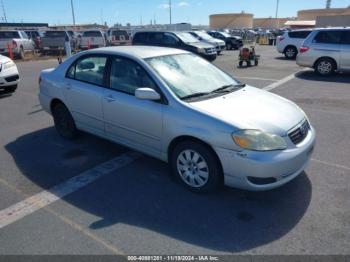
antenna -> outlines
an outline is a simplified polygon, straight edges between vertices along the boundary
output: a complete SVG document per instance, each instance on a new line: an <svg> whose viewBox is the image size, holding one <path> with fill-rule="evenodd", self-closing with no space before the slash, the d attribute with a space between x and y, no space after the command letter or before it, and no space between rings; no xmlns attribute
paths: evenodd
<svg viewBox="0 0 350 262"><path fill-rule="evenodd" d="M3 11L4 19L7 24L7 19L6 12L3 0L1 0L1 3Z"/></svg>

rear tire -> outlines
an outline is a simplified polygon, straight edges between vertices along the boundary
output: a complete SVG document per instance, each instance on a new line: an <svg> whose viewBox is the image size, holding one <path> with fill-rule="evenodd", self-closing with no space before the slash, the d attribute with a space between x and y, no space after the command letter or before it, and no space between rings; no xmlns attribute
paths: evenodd
<svg viewBox="0 0 350 262"><path fill-rule="evenodd" d="M52 110L52 114L54 119L55 127L60 136L64 138L64 139L71 140L75 139L78 135L78 131L75 124L74 120L71 114L65 105L61 103L59 103L54 106Z"/></svg>
<svg viewBox="0 0 350 262"><path fill-rule="evenodd" d="M176 145L170 157L170 165L172 173L176 179L192 192L199 193L206 193L216 191L223 183L223 178L222 169L218 159L213 151L205 145L201 143L189 140L180 143Z"/></svg>
<svg viewBox="0 0 350 262"><path fill-rule="evenodd" d="M22 58L22 61L25 57L25 53L23 47L20 47L20 53L19 56L21 60Z"/></svg>
<svg viewBox="0 0 350 262"><path fill-rule="evenodd" d="M232 44L231 43L227 43L226 46L227 51L228 50L232 50Z"/></svg>
<svg viewBox="0 0 350 262"><path fill-rule="evenodd" d="M334 74L335 70L336 70L336 66L335 62L331 59L327 58L322 58L318 60L315 65L315 72L322 76L330 76L330 75Z"/></svg>
<svg viewBox="0 0 350 262"><path fill-rule="evenodd" d="M296 47L292 46L289 46L285 49L284 54L287 59L294 59L296 58L298 54L298 49L297 51Z"/></svg>
<svg viewBox="0 0 350 262"><path fill-rule="evenodd" d="M243 61L239 61L239 67L243 67Z"/></svg>

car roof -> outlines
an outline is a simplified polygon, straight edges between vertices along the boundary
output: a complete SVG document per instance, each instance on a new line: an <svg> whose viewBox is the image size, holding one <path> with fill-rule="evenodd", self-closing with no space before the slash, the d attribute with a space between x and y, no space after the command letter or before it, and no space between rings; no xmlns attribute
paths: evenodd
<svg viewBox="0 0 350 262"><path fill-rule="evenodd" d="M326 31L335 30L350 30L350 27L331 27L327 28L317 28L313 30L316 31L321 31L328 30Z"/></svg>
<svg viewBox="0 0 350 262"><path fill-rule="evenodd" d="M143 59L147 58L163 56L181 54L190 53L187 51L178 49L162 47L146 46L119 46L115 47L107 47L89 50L87 53L91 52L92 53L97 53L95 52L106 54L124 55L137 57Z"/></svg>

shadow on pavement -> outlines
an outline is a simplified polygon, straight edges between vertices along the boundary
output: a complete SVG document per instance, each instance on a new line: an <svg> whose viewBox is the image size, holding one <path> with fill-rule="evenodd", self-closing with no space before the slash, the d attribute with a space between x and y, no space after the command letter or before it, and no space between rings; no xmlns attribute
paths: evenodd
<svg viewBox="0 0 350 262"><path fill-rule="evenodd" d="M310 203L312 194L312 186L305 172L290 183L279 189L267 192L248 192L226 188L214 194L204 195L198 195L191 193L170 178L167 165L157 160L144 156L135 162L102 178L90 185L64 198L66 202L81 210L95 215L102 218L89 225L91 230L99 230L104 229L113 230L113 225L120 223L131 225L148 230L194 245L219 251L234 252L246 251L269 243L282 237L296 226L305 213ZM45 189L53 185L47 177L72 172L71 168L65 164L65 157L78 157L89 149L100 155L104 148L115 147L112 143L93 138L87 135L76 142L65 142L53 135L53 129L46 129L24 136L5 147L13 157L24 176ZM58 150L51 145L51 140L62 143L64 147ZM46 139L38 140L41 136Z"/></svg>
<svg viewBox="0 0 350 262"><path fill-rule="evenodd" d="M331 76L321 76L316 73L312 70L308 70L306 71L302 71L295 74L296 78L307 80L317 81L339 83L350 83L350 73L336 73Z"/></svg>

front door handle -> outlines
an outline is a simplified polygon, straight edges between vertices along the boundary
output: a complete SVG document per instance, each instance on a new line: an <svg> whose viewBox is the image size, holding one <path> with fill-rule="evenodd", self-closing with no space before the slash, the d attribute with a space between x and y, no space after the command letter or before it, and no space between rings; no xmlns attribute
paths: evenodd
<svg viewBox="0 0 350 262"><path fill-rule="evenodd" d="M107 95L109 96L104 97L104 100L110 103L116 101L116 99L111 95Z"/></svg>

